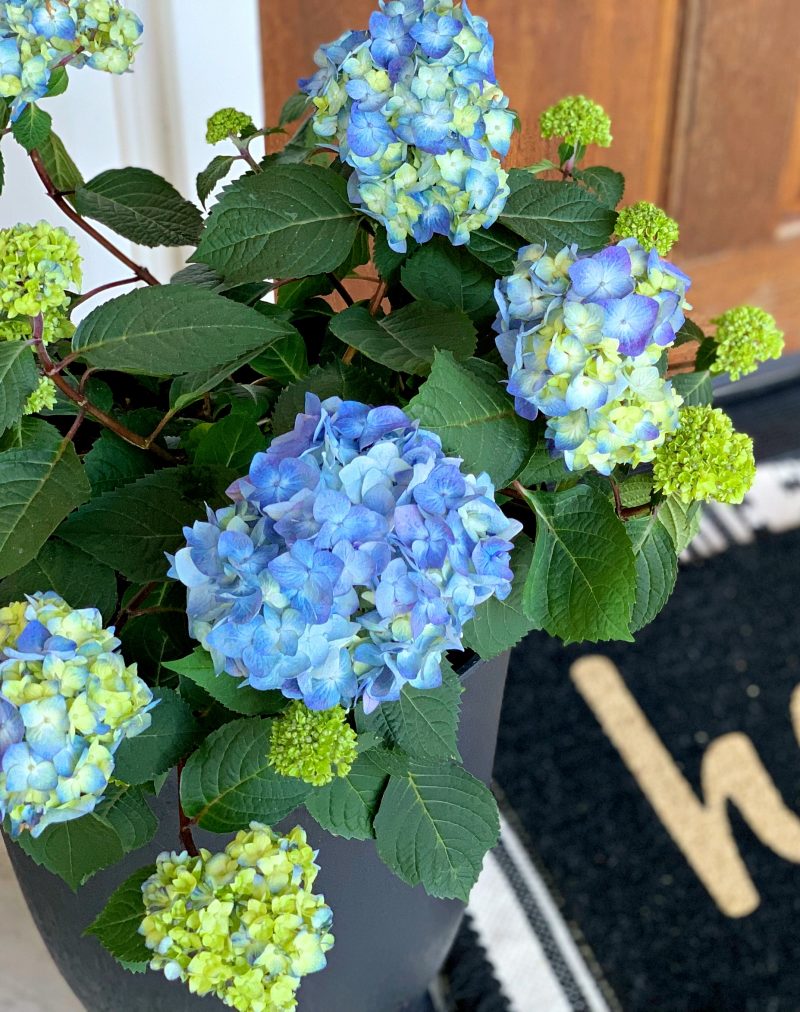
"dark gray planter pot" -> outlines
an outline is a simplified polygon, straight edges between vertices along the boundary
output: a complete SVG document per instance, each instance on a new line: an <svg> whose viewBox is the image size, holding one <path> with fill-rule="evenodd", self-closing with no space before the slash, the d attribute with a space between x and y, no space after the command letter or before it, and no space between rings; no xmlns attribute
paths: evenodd
<svg viewBox="0 0 800 1012"><path fill-rule="evenodd" d="M373 842L347 841L328 835L303 811L285 819L280 828L303 824L313 845L318 848L321 870L315 886L333 909L336 944L328 956L328 968L303 980L299 993L300 1012L394 1012L414 1006L439 971L458 930L465 909L460 902L427 897L421 886L411 889L394 876L378 858ZM170 983L160 974L131 975L122 969L95 940L81 935L104 906L109 894L136 870L154 859L159 852L178 848L175 783L168 783L153 805L161 827L151 844L89 881L76 896L61 881L31 861L17 845L6 844L16 875L39 931L59 969L88 1012L219 1012L226 1007L215 998L195 998L181 983ZM508 659L508 654L489 662L476 662L465 674L460 745L466 768L486 782L491 778ZM195 834L200 845L220 850L221 837L201 832Z"/></svg>

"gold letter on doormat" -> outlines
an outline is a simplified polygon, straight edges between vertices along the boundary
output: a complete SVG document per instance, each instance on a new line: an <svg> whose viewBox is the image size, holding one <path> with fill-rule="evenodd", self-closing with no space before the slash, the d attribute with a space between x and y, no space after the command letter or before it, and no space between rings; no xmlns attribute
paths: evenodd
<svg viewBox="0 0 800 1012"><path fill-rule="evenodd" d="M571 678L623 759L673 839L721 911L731 918L747 916L757 908L761 900L737 847L726 812L726 802L733 802L760 841L786 860L800 863L800 818L787 808L749 738L740 733L729 733L713 741L704 753L701 769L702 801L698 798L629 691L615 665L606 657L595 655L580 659L571 667ZM796 694L791 707L796 733L800 730L800 697Z"/></svg>

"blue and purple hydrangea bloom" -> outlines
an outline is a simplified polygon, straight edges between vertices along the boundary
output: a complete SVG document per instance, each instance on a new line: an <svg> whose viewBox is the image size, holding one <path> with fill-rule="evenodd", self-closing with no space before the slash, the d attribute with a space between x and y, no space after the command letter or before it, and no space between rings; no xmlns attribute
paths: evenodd
<svg viewBox="0 0 800 1012"><path fill-rule="evenodd" d="M458 460L446 457L437 436L420 428L397 407L371 407L334 398L322 402L310 393L292 432L280 436L253 459L249 473L228 489L234 505L209 513L207 520L185 529L187 544L174 557L170 574L187 585L190 633L210 651L218 674L224 671L259 690L278 690L318 711L363 700L366 711L398 698L403 685L432 689L441 683L441 659L447 650L461 648L463 626L488 597L506 598L511 588L510 551L521 524L506 518L494 501L494 489L488 476L463 474Z"/></svg>
<svg viewBox="0 0 800 1012"><path fill-rule="evenodd" d="M93 609L73 610L55 593L39 593L0 610L0 818L9 817L13 837L28 829L36 838L50 825L75 819L93 811L107 789L114 767L114 755L122 741L140 733L150 725L149 711L155 705L151 691L137 675L135 665L127 666L118 652L119 642L112 629L104 629L100 613Z"/></svg>
<svg viewBox="0 0 800 1012"><path fill-rule="evenodd" d="M547 418L546 435L552 454L562 457L568 470L591 468L609 475L618 464L636 465L654 460L656 450L678 425L678 410L682 401L670 382L662 378L658 363L684 323L689 278L655 251L648 253L632 238L590 256L580 256L574 246L552 254L538 244L521 249L513 275L497 282L496 295L499 311L495 325L497 346L509 370L508 388L520 416L533 420L541 413Z"/></svg>
<svg viewBox="0 0 800 1012"><path fill-rule="evenodd" d="M386 226L391 248L403 252L409 236L423 244L439 233L458 245L467 244L473 230L494 224L509 195L507 175L492 152L507 155L515 120L495 77L492 38L484 19L472 15L466 3L436 0L381 0L380 9L371 15L368 32L350 31L316 53L317 73L300 84L317 105L313 125L316 134L336 150L342 160L356 169L349 181L351 201Z"/></svg>

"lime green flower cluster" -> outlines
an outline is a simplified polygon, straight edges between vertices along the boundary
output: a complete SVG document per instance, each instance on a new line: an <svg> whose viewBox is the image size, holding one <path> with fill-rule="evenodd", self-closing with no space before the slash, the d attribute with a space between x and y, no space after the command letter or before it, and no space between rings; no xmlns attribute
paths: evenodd
<svg viewBox="0 0 800 1012"><path fill-rule="evenodd" d="M79 292L82 280L81 259L77 241L65 230L40 220L36 225L20 224L0 231L0 340L28 340L31 336L31 318L43 314L43 341L49 343L70 337L74 329L66 314L70 301L69 292ZM52 391L45 397L48 387L34 396L33 404L43 397L42 403L52 396Z"/></svg>
<svg viewBox="0 0 800 1012"><path fill-rule="evenodd" d="M727 372L734 381L756 370L759 364L769 359L779 359L784 347L784 334L778 328L774 317L760 308L746 305L730 309L711 321L718 327L714 337L716 344L716 357L710 368L715 373Z"/></svg>
<svg viewBox="0 0 800 1012"><path fill-rule="evenodd" d="M46 377L41 377L38 386L28 397L23 407L23 415L35 414L44 410L50 410L55 407L57 400L57 389L52 380Z"/></svg>
<svg viewBox="0 0 800 1012"><path fill-rule="evenodd" d="M162 970L168 979L186 982L191 992L201 995L213 994L240 1012L283 1012L297 1008L296 993L303 976L323 969L334 940L330 932L332 913L322 896L310 892L319 868L314 862L317 853L308 845L305 832L298 826L283 838L264 825L252 822L249 831L241 831L221 854L202 850L196 858L187 854L163 853L157 858L157 870L142 886L145 915L139 930L153 955L150 965L153 970Z"/></svg>
<svg viewBox="0 0 800 1012"><path fill-rule="evenodd" d="M248 135L253 129L253 121L250 116L231 107L226 107L213 114L207 121L206 141L210 144L216 144L231 137L240 137Z"/></svg>
<svg viewBox="0 0 800 1012"><path fill-rule="evenodd" d="M735 432L730 417L721 410L705 406L687 406L679 411L679 428L656 452L653 474L654 487L666 495L675 495L685 503L713 499L725 503L740 503L751 486L755 475L755 465L752 440L746 434Z"/></svg>
<svg viewBox="0 0 800 1012"><path fill-rule="evenodd" d="M629 238L635 239L644 250L648 252L655 249L661 256L665 256L679 239L679 227L676 221L655 205L647 201L641 201L620 210L615 227L615 233L620 239Z"/></svg>
<svg viewBox="0 0 800 1012"><path fill-rule="evenodd" d="M582 95L566 97L544 111L540 117L540 127L541 135L544 139L559 138L570 144L587 146L593 144L606 148L612 143L611 122L603 107Z"/></svg>
<svg viewBox="0 0 800 1012"><path fill-rule="evenodd" d="M324 711L312 711L301 701L295 701L273 725L269 762L277 772L285 776L296 777L315 786L323 786L333 780L335 776L344 777L349 772L356 757L357 733L346 723L346 711L340 706Z"/></svg>

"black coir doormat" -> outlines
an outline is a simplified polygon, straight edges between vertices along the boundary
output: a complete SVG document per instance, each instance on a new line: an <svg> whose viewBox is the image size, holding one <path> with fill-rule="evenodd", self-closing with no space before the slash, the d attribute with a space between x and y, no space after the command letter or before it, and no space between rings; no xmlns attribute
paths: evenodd
<svg viewBox="0 0 800 1012"><path fill-rule="evenodd" d="M608 1002L630 1012L659 1009L681 1012L796 1012L800 1007L800 530L747 536L733 523L730 529L741 542L682 572L674 597L658 621L638 635L636 644L563 649L543 635L531 635L513 654L496 774L569 921L581 932L610 991ZM784 490L798 486L783 469Z"/></svg>

